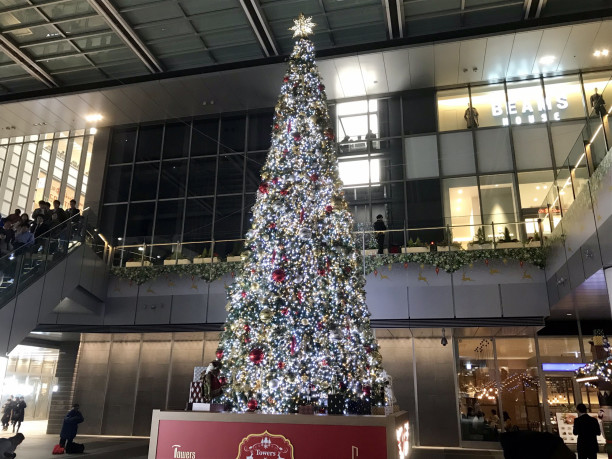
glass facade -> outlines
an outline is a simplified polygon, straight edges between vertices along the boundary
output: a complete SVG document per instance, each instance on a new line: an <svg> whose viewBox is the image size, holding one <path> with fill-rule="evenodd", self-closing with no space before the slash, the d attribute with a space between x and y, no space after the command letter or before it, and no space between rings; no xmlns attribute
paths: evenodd
<svg viewBox="0 0 612 459"><path fill-rule="evenodd" d="M570 175L562 166L579 137L590 138L588 93L605 88L609 74L596 73L483 85L444 90L416 90L394 96L330 103L330 115L335 124L340 172L345 185L345 193L358 228L369 229L377 214L382 214L389 230L388 250L397 251L409 236L437 242L442 238L442 230L403 231L407 229L467 225L453 230L455 241L464 244L473 240L478 226L485 225L488 238L500 238L507 226L513 239L524 240L538 231L537 220L545 210L542 204L557 183L562 200L555 205L566 208L574 195L563 188ZM189 120L113 128L105 186L102 233L113 239L113 245L173 243L237 239L248 229L260 170L266 158L272 123L272 109ZM74 144L69 137L49 146L51 152ZM233 244L216 244L220 256L225 256ZM575 179L587 180L586 163ZM543 227L546 234L554 223L546 218ZM53 169L65 176L57 159ZM115 222L110 216L125 215L123 221Z"/></svg>
<svg viewBox="0 0 612 459"><path fill-rule="evenodd" d="M43 199L51 202L56 199L60 200L63 208L68 208L71 199L76 199L78 208L83 209L85 201L94 137L90 131L78 130L79 131L63 132L0 139L0 212L4 217L18 208L27 213L31 213L38 205L38 201Z"/></svg>

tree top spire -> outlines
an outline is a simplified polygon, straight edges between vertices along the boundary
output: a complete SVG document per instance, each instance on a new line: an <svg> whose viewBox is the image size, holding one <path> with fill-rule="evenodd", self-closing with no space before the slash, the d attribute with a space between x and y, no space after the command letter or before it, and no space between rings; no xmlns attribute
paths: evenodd
<svg viewBox="0 0 612 459"><path fill-rule="evenodd" d="M301 12L298 19L294 19L294 26L288 30L294 31L293 37L306 37L312 35L314 26L316 26L316 24L312 22L312 17L305 17Z"/></svg>

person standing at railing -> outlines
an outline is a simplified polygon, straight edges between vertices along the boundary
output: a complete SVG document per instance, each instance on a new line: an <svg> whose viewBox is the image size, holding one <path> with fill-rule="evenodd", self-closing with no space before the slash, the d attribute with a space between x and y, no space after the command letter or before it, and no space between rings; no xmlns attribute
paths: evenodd
<svg viewBox="0 0 612 459"><path fill-rule="evenodd" d="M80 224L80 210L76 206L76 200L72 199L70 202L70 208L65 211L67 219L71 219L70 237L74 238L79 232Z"/></svg>
<svg viewBox="0 0 612 459"><path fill-rule="evenodd" d="M18 222L19 222L21 214L21 210L19 209L15 209L14 213L9 215L5 218L5 222L7 221L12 225L13 225Z"/></svg>
<svg viewBox="0 0 612 459"><path fill-rule="evenodd" d="M376 218L377 218L373 225L376 232L376 237L378 248L378 254L383 254L384 252L385 230L386 232L387 228L383 220L383 215L379 214Z"/></svg>
<svg viewBox="0 0 612 459"><path fill-rule="evenodd" d="M7 221L5 221L3 226L0 230L0 255L4 255L12 250L12 244L14 237L14 232L11 223Z"/></svg>
<svg viewBox="0 0 612 459"><path fill-rule="evenodd" d="M51 212L52 215L57 214L58 219L60 223L66 220L67 217L65 211L61 208L61 204L59 200L54 200L53 203L53 209Z"/></svg>
<svg viewBox="0 0 612 459"><path fill-rule="evenodd" d="M607 114L607 110L605 105L605 101L602 96L602 95L598 93L598 89L596 87L594 93L590 97L590 102L591 106L597 114L603 118Z"/></svg>
<svg viewBox="0 0 612 459"><path fill-rule="evenodd" d="M34 234L29 231L29 223L22 223L17 229L15 233L15 240L13 245L14 249L21 249L20 252L25 251L25 248L32 245L34 242Z"/></svg>
<svg viewBox="0 0 612 459"><path fill-rule="evenodd" d="M38 208L33 212L32 217L35 221L39 215L43 217L43 220L46 222L50 221L51 217L51 213L49 207L48 209L46 201L40 199L39 204L39 208Z"/></svg>

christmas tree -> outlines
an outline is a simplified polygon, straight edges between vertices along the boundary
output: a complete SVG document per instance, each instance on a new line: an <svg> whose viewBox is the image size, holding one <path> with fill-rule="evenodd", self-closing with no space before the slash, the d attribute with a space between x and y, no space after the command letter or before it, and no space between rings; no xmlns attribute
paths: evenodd
<svg viewBox="0 0 612 459"><path fill-rule="evenodd" d="M307 37L315 24L301 14L292 29L297 40L290 58L275 111L271 148L261 174L262 179L253 211L252 227L246 235L243 270L229 289L228 316L217 353L222 365L220 381L224 384L224 400L230 402L235 411L260 410L266 413L296 412L300 401L324 394L340 393L351 399L370 396L377 385L383 383L380 353L372 330L366 305L360 252L356 248L351 232L353 221L343 194L324 88L314 58L314 45Z"/></svg>

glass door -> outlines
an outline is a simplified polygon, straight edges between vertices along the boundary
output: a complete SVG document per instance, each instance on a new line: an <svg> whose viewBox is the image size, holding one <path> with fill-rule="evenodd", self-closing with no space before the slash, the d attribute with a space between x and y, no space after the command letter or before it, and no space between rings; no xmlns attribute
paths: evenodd
<svg viewBox="0 0 612 459"><path fill-rule="evenodd" d="M546 375L545 378L547 389L548 403L550 411L551 423L554 433L559 433L558 417L566 413L576 413L576 407L575 389L574 385L575 381L573 377L565 375L561 376Z"/></svg>

